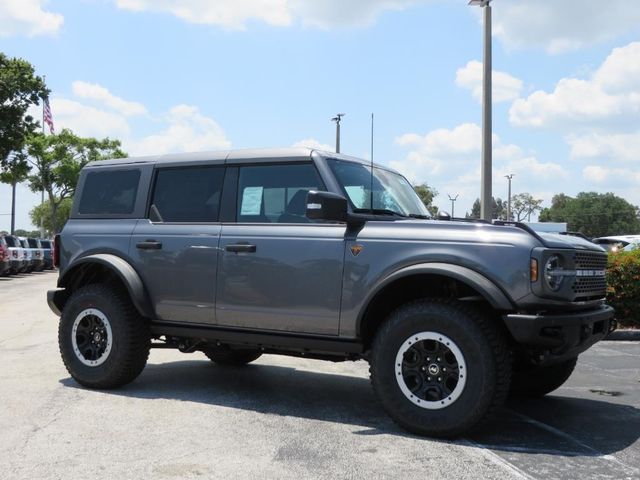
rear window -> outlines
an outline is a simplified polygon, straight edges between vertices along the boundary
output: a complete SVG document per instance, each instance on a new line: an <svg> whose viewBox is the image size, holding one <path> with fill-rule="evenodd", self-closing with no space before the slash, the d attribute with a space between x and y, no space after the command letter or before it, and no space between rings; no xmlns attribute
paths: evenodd
<svg viewBox="0 0 640 480"><path fill-rule="evenodd" d="M42 248L49 249L51 248L51 245L49 240L42 240L40 241Z"/></svg>
<svg viewBox="0 0 640 480"><path fill-rule="evenodd" d="M4 237L6 242L9 247L17 247L19 246L16 241L15 237L9 236L5 236L7 237Z"/></svg>
<svg viewBox="0 0 640 480"><path fill-rule="evenodd" d="M90 172L86 177L78 210L79 214L93 214L108 215L131 214L134 210L140 175L140 170L111 170Z"/></svg>
<svg viewBox="0 0 640 480"><path fill-rule="evenodd" d="M27 240L30 247L33 248L40 248L40 247L37 240L32 238L28 238Z"/></svg>

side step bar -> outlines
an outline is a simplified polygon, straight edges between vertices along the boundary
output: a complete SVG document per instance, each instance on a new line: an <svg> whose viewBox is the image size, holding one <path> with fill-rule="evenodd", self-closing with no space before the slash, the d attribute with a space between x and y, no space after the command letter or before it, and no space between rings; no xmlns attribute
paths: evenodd
<svg viewBox="0 0 640 480"><path fill-rule="evenodd" d="M186 324L178 324L166 322L151 322L150 327L151 333L156 336L161 335L205 340L209 342L219 342L223 344L236 344L278 349L289 349L306 352L353 354L361 354L363 350L362 345L354 341L340 340L333 338L295 334L288 334L256 332L250 330L232 329L215 326L204 327L200 325Z"/></svg>

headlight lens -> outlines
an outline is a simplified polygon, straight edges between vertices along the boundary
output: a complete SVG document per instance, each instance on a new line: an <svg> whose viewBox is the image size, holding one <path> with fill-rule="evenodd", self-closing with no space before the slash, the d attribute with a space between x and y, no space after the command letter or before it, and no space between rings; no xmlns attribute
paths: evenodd
<svg viewBox="0 0 640 480"><path fill-rule="evenodd" d="M547 261L545 265L544 272L545 281L550 289L555 292L561 288L563 281L564 277L562 274L562 265L561 258L557 255L552 255Z"/></svg>

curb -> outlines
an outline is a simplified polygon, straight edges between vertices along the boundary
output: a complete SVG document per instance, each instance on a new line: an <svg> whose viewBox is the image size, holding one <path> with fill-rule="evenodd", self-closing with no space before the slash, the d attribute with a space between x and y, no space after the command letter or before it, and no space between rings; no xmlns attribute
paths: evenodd
<svg viewBox="0 0 640 480"><path fill-rule="evenodd" d="M640 341L640 329L620 329L622 330L617 330L611 333L604 338L604 340L617 341Z"/></svg>

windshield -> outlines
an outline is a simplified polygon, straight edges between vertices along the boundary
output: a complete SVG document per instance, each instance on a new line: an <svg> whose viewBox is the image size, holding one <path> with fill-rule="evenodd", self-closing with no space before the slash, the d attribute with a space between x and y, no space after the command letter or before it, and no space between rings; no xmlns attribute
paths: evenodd
<svg viewBox="0 0 640 480"><path fill-rule="evenodd" d="M428 211L408 181L403 176L374 166L372 180L370 167L359 163L329 159L328 164L350 202L354 212L362 213L371 212L371 200L373 196L373 213L394 215L421 218L430 218ZM373 195L371 195L371 187L373 183Z"/></svg>

